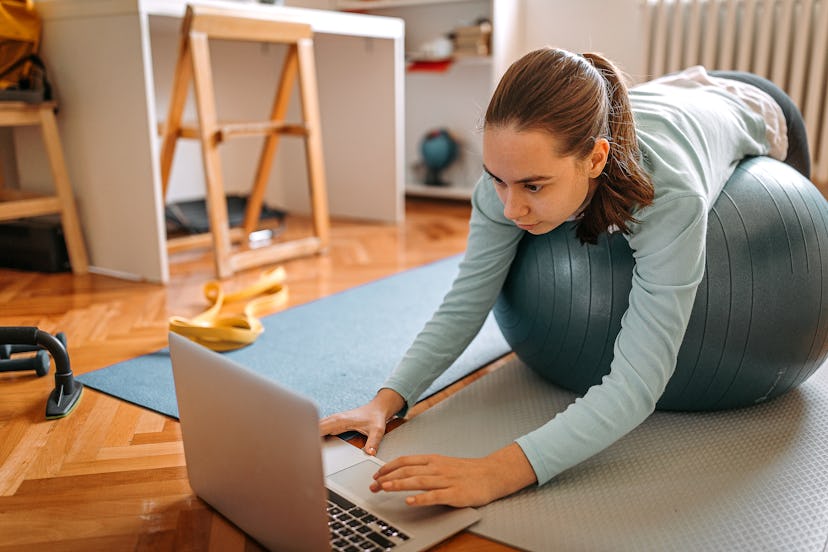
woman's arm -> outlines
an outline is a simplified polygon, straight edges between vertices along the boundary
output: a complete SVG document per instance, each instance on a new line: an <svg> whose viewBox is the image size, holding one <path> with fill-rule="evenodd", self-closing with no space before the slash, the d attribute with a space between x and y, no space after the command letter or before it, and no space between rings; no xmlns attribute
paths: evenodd
<svg viewBox="0 0 828 552"><path fill-rule="evenodd" d="M703 275L705 258L707 207L703 197L696 195L684 195L656 203L641 214L630 242L636 259L628 309L622 317L622 326L616 339L610 373L551 421L517 440L532 464L539 483L543 484L559 473L601 451L644 421L652 412L675 368L676 359L689 319L698 285Z"/></svg>
<svg viewBox="0 0 828 552"><path fill-rule="evenodd" d="M483 175L477 184L472 199L472 213L465 257L460 264L458 274L439 308L414 341L395 370L383 385L396 391L405 399L407 405L413 404L432 382L448 368L466 348L479 331L493 307L508 274L511 263L524 232L503 216L503 205L497 196L490 177Z"/></svg>
<svg viewBox="0 0 828 552"><path fill-rule="evenodd" d="M545 425L517 440L532 464L541 484L568 468L599 452L642 422L653 410L675 368L676 358L686 330L698 285L704 273L707 223L707 213L737 163L746 156L764 154L768 149L762 120L738 99L719 89L706 87L682 89L648 84L630 92L637 134L646 166L652 177L656 192L655 203L635 214L641 222L632 225L629 241L634 253L635 261L628 309L622 319L622 327L616 339L610 373L567 409Z"/></svg>
<svg viewBox="0 0 828 552"><path fill-rule="evenodd" d="M355 430L367 436L364 451L374 455L385 432L385 423L395 414L402 414L438 376L444 372L465 349L479 331L497 298L523 232L502 216L503 207L496 195L490 178L484 175L477 184L472 200L473 207L467 248L457 276L441 305L415 340L402 360L372 401L361 407L327 417L320 422L320 435L337 434L349 430Z"/></svg>

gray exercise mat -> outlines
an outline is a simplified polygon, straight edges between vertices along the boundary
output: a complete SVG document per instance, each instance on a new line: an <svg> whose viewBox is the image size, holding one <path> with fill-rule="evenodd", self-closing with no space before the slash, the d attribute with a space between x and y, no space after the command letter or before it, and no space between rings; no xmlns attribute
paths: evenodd
<svg viewBox="0 0 828 552"><path fill-rule="evenodd" d="M483 519L470 530L483 536L526 550L650 551L825 551L828 544L828 369L824 364L806 383L786 395L757 406L737 410L701 413L657 412L637 428L604 451L564 473L545 486L530 488L482 508ZM387 460L403 454L430 453L474 457L485 455L547 421L573 401L576 396L544 382L516 358L386 435L378 455Z"/></svg>

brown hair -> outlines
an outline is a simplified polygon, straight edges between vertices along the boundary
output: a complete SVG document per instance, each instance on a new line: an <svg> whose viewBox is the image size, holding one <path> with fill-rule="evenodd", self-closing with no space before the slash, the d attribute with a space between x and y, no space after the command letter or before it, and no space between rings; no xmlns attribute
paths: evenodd
<svg viewBox="0 0 828 552"><path fill-rule="evenodd" d="M592 152L596 139L606 138L610 145L608 160L593 196L577 225L577 234L581 242L595 243L599 234L614 226L624 233L629 234L628 222L637 222L632 215L634 207L652 204L654 192L650 178L640 164L641 154L638 147L626 84L614 64L599 54L591 53L580 55L559 49L545 48L530 52L511 65L498 84L485 114L484 127L513 127L516 131L541 130L554 135L563 150L557 154L585 158Z"/></svg>

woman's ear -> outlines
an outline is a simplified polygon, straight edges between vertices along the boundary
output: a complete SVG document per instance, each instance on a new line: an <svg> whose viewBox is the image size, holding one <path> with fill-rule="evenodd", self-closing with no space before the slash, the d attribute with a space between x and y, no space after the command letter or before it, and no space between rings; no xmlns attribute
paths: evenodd
<svg viewBox="0 0 828 552"><path fill-rule="evenodd" d="M608 160L609 150L609 142L604 138L599 138L596 141L592 151L589 157L588 166L588 174L590 178L597 178L603 171Z"/></svg>

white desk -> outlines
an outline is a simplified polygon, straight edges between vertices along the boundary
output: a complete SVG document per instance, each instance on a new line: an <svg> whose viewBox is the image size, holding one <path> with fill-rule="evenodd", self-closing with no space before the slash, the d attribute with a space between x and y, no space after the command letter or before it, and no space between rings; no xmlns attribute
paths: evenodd
<svg viewBox="0 0 828 552"><path fill-rule="evenodd" d="M157 124L164 120L178 44L178 28L185 9L185 0L38 0L37 7L44 21L43 53L60 102L59 123L69 171L75 189L93 271L165 283L169 278L158 157ZM404 200L404 95L403 20L392 18L251 3L199 0L203 4L226 7L270 17L310 23L315 31L321 117L331 215L392 222L402 221ZM277 47L258 44L217 43L212 47L220 117L243 120L260 118L269 111L282 53ZM283 139L266 201L294 212L307 211L307 191L302 146ZM179 141L167 201L203 195L199 145ZM251 184L261 142L238 140L239 147L223 146L224 173L228 192L247 190ZM25 166L37 168L39 163L29 160ZM22 188L28 184L20 171Z"/></svg>

